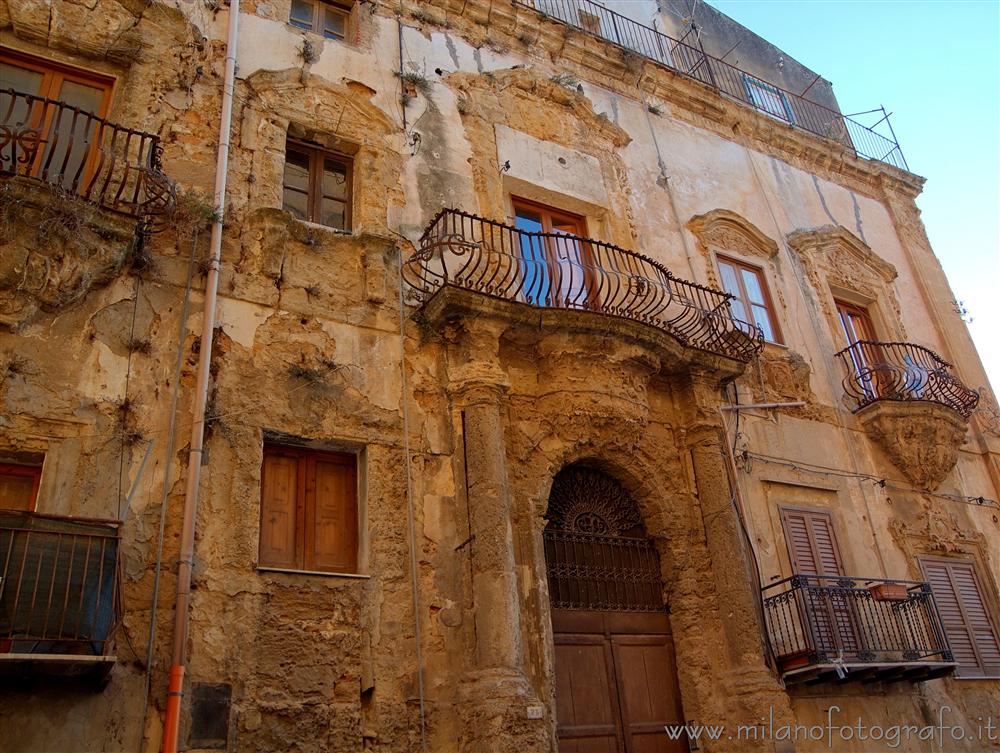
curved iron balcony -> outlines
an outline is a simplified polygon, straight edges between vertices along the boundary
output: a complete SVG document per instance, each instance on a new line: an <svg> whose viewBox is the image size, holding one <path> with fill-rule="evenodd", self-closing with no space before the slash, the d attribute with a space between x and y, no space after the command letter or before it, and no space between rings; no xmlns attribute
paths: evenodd
<svg viewBox="0 0 1000 753"><path fill-rule="evenodd" d="M932 590L928 583L874 578L798 574L762 588L762 594L767 636L785 683L865 680L869 681L924 680L953 673L956 665L946 637Z"/></svg>
<svg viewBox="0 0 1000 753"><path fill-rule="evenodd" d="M59 101L7 89L0 91L0 175L16 175L53 186L57 190L112 211L139 218L164 213L174 200L174 186L161 170L161 147L157 136L117 125L93 114Z"/></svg>
<svg viewBox="0 0 1000 753"><path fill-rule="evenodd" d="M955 410L967 420L979 402L979 394L964 384L950 372L951 365L931 350L916 344L901 342L859 341L837 353L847 366L848 374L843 383L846 392L856 403L856 411L879 400L902 401L926 401L940 404Z"/></svg>
<svg viewBox="0 0 1000 753"><path fill-rule="evenodd" d="M404 277L424 304L439 290L450 285L496 298L537 307L587 311L640 322L660 329L687 346L747 363L758 355L763 347L763 335L757 327L735 318L730 307L730 294L676 278L664 266L644 256L601 241L564 234L526 231L455 209L444 209L433 218L421 238L419 249L404 263Z"/></svg>

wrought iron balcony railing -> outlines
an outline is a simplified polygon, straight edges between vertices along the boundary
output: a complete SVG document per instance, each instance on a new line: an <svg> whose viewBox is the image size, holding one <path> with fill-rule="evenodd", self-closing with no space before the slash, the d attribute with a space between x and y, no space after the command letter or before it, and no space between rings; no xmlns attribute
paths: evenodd
<svg viewBox="0 0 1000 753"><path fill-rule="evenodd" d="M67 656L106 656L122 615L120 588L120 523L45 515L0 509L0 660L7 654L22 658L26 655L53 659Z"/></svg>
<svg viewBox="0 0 1000 753"><path fill-rule="evenodd" d="M498 298L538 307L588 311L644 323L664 331L684 345L744 362L754 359L763 347L763 335L757 327L733 317L729 294L677 278L661 264L639 254L600 241L559 233L531 232L453 209L445 209L435 216L421 238L420 247L404 264L404 277L424 303L445 286L455 286Z"/></svg>
<svg viewBox="0 0 1000 753"><path fill-rule="evenodd" d="M139 218L144 218L164 213L174 199L173 183L161 172L161 148L157 136L117 125L93 114L59 101L7 89L0 91L0 174L21 176L50 185L64 193L110 210Z"/></svg>
<svg viewBox="0 0 1000 753"><path fill-rule="evenodd" d="M837 577L799 574L767 586L762 591L768 638L786 682L865 679L928 679L953 672L955 665L943 628L931 588L927 583L854 577Z"/></svg>
<svg viewBox="0 0 1000 753"><path fill-rule="evenodd" d="M916 344L897 342L859 341L837 353L846 366L848 374L843 383L846 393L855 401L857 410L877 401L927 401L941 404L953 409L965 418L969 417L978 404L979 394L964 384L949 371L952 366L931 350Z"/></svg>
<svg viewBox="0 0 1000 753"><path fill-rule="evenodd" d="M908 171L907 165L885 112L874 127L867 127L836 110L762 80L743 70L706 53L698 41L677 40L590 0L514 0L515 4L610 42L625 50L712 87L721 94L797 128L837 142L863 158L883 162ZM886 135L873 129L880 126L886 130Z"/></svg>

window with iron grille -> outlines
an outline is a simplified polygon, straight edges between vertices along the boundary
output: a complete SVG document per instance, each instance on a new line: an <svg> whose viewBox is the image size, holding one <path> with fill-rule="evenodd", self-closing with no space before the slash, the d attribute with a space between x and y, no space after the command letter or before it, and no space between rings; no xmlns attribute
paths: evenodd
<svg viewBox="0 0 1000 753"><path fill-rule="evenodd" d="M795 120L793 112L787 97L784 92L772 85L744 73L743 78L744 88L749 102L757 109L783 121L794 124Z"/></svg>

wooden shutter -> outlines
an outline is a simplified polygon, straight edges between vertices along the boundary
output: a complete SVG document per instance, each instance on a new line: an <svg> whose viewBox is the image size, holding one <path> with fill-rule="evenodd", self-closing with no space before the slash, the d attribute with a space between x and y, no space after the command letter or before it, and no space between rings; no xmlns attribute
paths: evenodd
<svg viewBox="0 0 1000 753"><path fill-rule="evenodd" d="M831 517L827 512L782 507L781 516L793 572L797 573L836 576L844 575L842 560L836 540Z"/></svg>
<svg viewBox="0 0 1000 753"><path fill-rule="evenodd" d="M326 455L310 459L306 498L306 542L306 569L337 572L355 572L357 568L357 504L355 459L353 455Z"/></svg>
<svg viewBox="0 0 1000 753"><path fill-rule="evenodd" d="M833 528L831 516L825 511L782 508L781 515L793 573L836 577L845 575ZM817 588L808 590L805 620L809 628L812 647L824 653L851 659L859 650L859 632L854 607L849 598L826 591L821 587L831 585L830 581L820 581Z"/></svg>
<svg viewBox="0 0 1000 753"><path fill-rule="evenodd" d="M299 459L293 455L265 451L262 475L261 518L259 557L262 566L301 568L297 536L297 526L300 479Z"/></svg>
<svg viewBox="0 0 1000 753"><path fill-rule="evenodd" d="M931 586L949 644L962 676L1000 676L1000 643L997 630L986 604L983 591L974 564L967 560L922 559L920 563L923 574Z"/></svg>
<svg viewBox="0 0 1000 753"><path fill-rule="evenodd" d="M41 467L0 463L0 509L9 509L30 511L34 510L41 476Z"/></svg>

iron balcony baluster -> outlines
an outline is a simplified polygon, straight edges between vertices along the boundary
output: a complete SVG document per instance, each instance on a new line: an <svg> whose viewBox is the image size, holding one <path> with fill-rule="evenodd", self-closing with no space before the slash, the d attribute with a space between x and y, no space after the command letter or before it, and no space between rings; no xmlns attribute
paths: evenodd
<svg viewBox="0 0 1000 753"><path fill-rule="evenodd" d="M451 285L505 300L533 306L586 311L640 322L664 331L684 345L747 363L763 349L763 335L758 327L733 316L730 294L674 277L664 266L640 254L597 240L558 233L531 232L454 209L444 209L431 220L415 253L404 263L403 275L421 303L427 303L441 288Z"/></svg>

